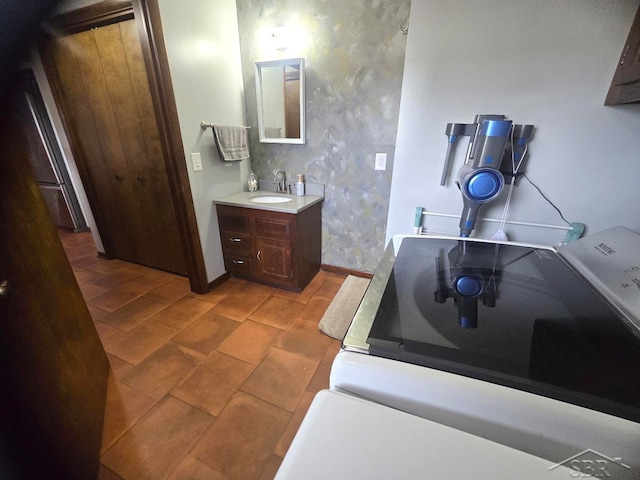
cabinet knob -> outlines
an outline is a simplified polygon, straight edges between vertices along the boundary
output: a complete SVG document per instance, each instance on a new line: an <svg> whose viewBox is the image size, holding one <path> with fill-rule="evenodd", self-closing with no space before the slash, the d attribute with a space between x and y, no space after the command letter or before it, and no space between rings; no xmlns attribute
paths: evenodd
<svg viewBox="0 0 640 480"><path fill-rule="evenodd" d="M142 184L143 182L144 184L144 178L139 176L138 175L137 180L138 182Z"/></svg>
<svg viewBox="0 0 640 480"><path fill-rule="evenodd" d="M233 263L239 265L245 264L244 263L244 261L242 260L233 260Z"/></svg>

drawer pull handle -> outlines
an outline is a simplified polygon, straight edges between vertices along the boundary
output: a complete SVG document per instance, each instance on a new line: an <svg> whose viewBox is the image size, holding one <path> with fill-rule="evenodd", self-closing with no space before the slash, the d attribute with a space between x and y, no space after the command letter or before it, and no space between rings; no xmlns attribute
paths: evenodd
<svg viewBox="0 0 640 480"><path fill-rule="evenodd" d="M231 240L229 241L236 242L241 242L242 240L241 238L233 237L229 239Z"/></svg>
<svg viewBox="0 0 640 480"><path fill-rule="evenodd" d="M261 261L261 252L262 251L258 250L257 255L257 260L260 261Z"/></svg>
<svg viewBox="0 0 640 480"><path fill-rule="evenodd" d="M239 265L245 264L244 263L244 261L242 260L233 260L233 263Z"/></svg>

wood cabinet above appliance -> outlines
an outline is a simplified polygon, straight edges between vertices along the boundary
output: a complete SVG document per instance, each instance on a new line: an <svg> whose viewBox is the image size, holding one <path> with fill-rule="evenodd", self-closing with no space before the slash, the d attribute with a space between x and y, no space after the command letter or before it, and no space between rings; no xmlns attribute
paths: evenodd
<svg viewBox="0 0 640 480"><path fill-rule="evenodd" d="M640 7L639 7L625 44L610 88L605 101L605 105L610 105L640 102Z"/></svg>

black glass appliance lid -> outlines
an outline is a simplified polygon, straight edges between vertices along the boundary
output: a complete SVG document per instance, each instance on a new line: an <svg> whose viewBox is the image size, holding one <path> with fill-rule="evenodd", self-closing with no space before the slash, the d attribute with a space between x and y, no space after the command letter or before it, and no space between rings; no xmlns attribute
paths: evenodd
<svg viewBox="0 0 640 480"><path fill-rule="evenodd" d="M405 237L399 248L367 340L371 354L435 368L516 388L634 420L640 422L640 340L635 331L588 285L583 281L550 249L449 239Z"/></svg>

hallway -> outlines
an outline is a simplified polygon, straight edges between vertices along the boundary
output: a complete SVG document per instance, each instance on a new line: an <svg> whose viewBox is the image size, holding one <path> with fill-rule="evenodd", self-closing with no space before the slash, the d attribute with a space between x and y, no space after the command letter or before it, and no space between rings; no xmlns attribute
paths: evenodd
<svg viewBox="0 0 640 480"><path fill-rule="evenodd" d="M327 387L331 364L341 343L319 332L316 326L346 277L321 270L302 294L297 294L233 278L205 295L192 294L186 278L123 261L98 259L90 232L75 234L60 229L61 239L111 364L101 456L101 479L201 479L256 480L273 478L316 392Z"/></svg>

